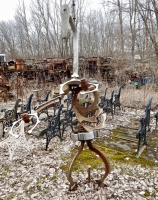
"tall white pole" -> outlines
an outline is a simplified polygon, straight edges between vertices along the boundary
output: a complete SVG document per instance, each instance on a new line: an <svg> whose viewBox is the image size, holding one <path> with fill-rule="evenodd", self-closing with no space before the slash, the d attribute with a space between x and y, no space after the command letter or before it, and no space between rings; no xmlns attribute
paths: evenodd
<svg viewBox="0 0 158 200"><path fill-rule="evenodd" d="M65 5L62 5L61 13L62 23L62 35L63 39L66 39L67 37L68 28L68 24L70 24L73 34L73 73L71 77L76 78L78 78L79 77L78 72L78 36L77 29L71 16L70 15L70 10L68 5L67 4L63 4Z"/></svg>

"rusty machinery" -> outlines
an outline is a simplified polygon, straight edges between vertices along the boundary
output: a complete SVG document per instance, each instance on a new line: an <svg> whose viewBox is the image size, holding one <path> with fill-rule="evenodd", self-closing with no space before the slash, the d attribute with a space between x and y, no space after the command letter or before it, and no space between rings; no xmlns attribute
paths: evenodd
<svg viewBox="0 0 158 200"><path fill-rule="evenodd" d="M100 73L101 76L104 81L106 80L109 84L113 83L115 80L115 69L112 62L112 58L110 57L99 57L98 62L98 66Z"/></svg>

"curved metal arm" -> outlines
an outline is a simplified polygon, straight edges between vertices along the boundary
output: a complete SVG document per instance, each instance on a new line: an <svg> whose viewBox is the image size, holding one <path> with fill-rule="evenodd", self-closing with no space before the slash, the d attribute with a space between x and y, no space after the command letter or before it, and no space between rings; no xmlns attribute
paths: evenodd
<svg viewBox="0 0 158 200"><path fill-rule="evenodd" d="M35 127L31 127L33 128L28 131L29 134L32 133L33 129L38 125L39 122L40 124L40 121L38 117L38 113L33 113L35 114L30 114L28 115L35 116L37 120L35 125L33 126Z"/></svg>
<svg viewBox="0 0 158 200"><path fill-rule="evenodd" d="M13 133L13 128L15 125L16 124L21 121L23 120L21 118L20 120L13 122L13 124L9 132L7 133L9 134L16 138L16 139L20 136L18 135ZM22 124L20 123L18 127L17 128Z"/></svg>
<svg viewBox="0 0 158 200"><path fill-rule="evenodd" d="M18 135L13 133L13 129L16 124L21 121L23 120L21 119L17 120L19 121L13 122L13 124L9 132L9 134L16 138L16 139L20 136ZM38 125L39 122L40 124L40 121L38 117L38 114L36 113L32 114L27 114L30 116L35 116L37 119L36 123L28 132L28 133L32 133L33 129ZM20 123L18 127L16 128L20 127L21 123Z"/></svg>

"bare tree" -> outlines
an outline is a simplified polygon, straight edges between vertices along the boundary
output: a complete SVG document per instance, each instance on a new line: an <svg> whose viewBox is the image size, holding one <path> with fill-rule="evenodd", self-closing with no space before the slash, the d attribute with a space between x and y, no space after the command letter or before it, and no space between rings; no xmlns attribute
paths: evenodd
<svg viewBox="0 0 158 200"><path fill-rule="evenodd" d="M6 52L8 56L9 57L13 59L15 59L17 53L16 48L16 43L15 34L16 32L15 25L14 23L10 21L11 22L1 22L0 25L0 42L2 46L2 52L4 53Z"/></svg>
<svg viewBox="0 0 158 200"><path fill-rule="evenodd" d="M148 0L144 0L144 2L143 3L138 0L136 0L137 4L137 10L141 17L143 21L145 28L152 43L155 51L155 54L158 61L158 27L157 29L158 21L158 5L157 1L153 0L152 1Z"/></svg>
<svg viewBox="0 0 158 200"><path fill-rule="evenodd" d="M24 51L27 58L28 57L32 57L34 56L32 48L30 33L31 28L30 27L29 20L27 18L27 14L26 7L24 1L24 0L21 3L21 5L19 1L19 5L16 11L15 20L16 20L17 28L18 33L20 37L18 38L21 38L21 47L24 46L27 50L28 51ZM24 45L22 40L25 40L26 43Z"/></svg>

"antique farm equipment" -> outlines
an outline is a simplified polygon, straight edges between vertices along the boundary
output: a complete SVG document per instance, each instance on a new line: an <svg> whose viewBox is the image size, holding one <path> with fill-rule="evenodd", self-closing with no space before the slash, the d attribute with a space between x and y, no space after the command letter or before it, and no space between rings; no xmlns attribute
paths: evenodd
<svg viewBox="0 0 158 200"><path fill-rule="evenodd" d="M86 73L86 69L87 63L86 58L82 56L80 56L79 59L79 75L81 78L85 77Z"/></svg>
<svg viewBox="0 0 158 200"><path fill-rule="evenodd" d="M134 71L130 72L127 71L126 73L129 78L130 81L132 82L133 86L137 88L138 89L140 85L140 74L139 76L138 72Z"/></svg>
<svg viewBox="0 0 158 200"><path fill-rule="evenodd" d="M112 62L112 58L110 57L105 57L107 58L101 57L99 57L98 65L100 72L100 74L103 80L109 82L107 83L111 84L115 82L115 70L114 66Z"/></svg>
<svg viewBox="0 0 158 200"><path fill-rule="evenodd" d="M9 70L7 71L13 71L11 70L15 71L16 69L16 64L14 60L10 60L8 63L7 69Z"/></svg>
<svg viewBox="0 0 158 200"><path fill-rule="evenodd" d="M16 65L17 71L22 71L24 67L24 60L22 59L16 59Z"/></svg>
<svg viewBox="0 0 158 200"><path fill-rule="evenodd" d="M94 57L90 58L87 60L88 64L86 67L86 71L89 75L89 77L95 77L93 76L97 75L98 71L97 58L98 57Z"/></svg>
<svg viewBox="0 0 158 200"><path fill-rule="evenodd" d="M3 100L7 101L9 98L10 85L9 84L5 76L4 72L6 69L7 65L6 61L6 57L5 54L0 54L0 99Z"/></svg>

